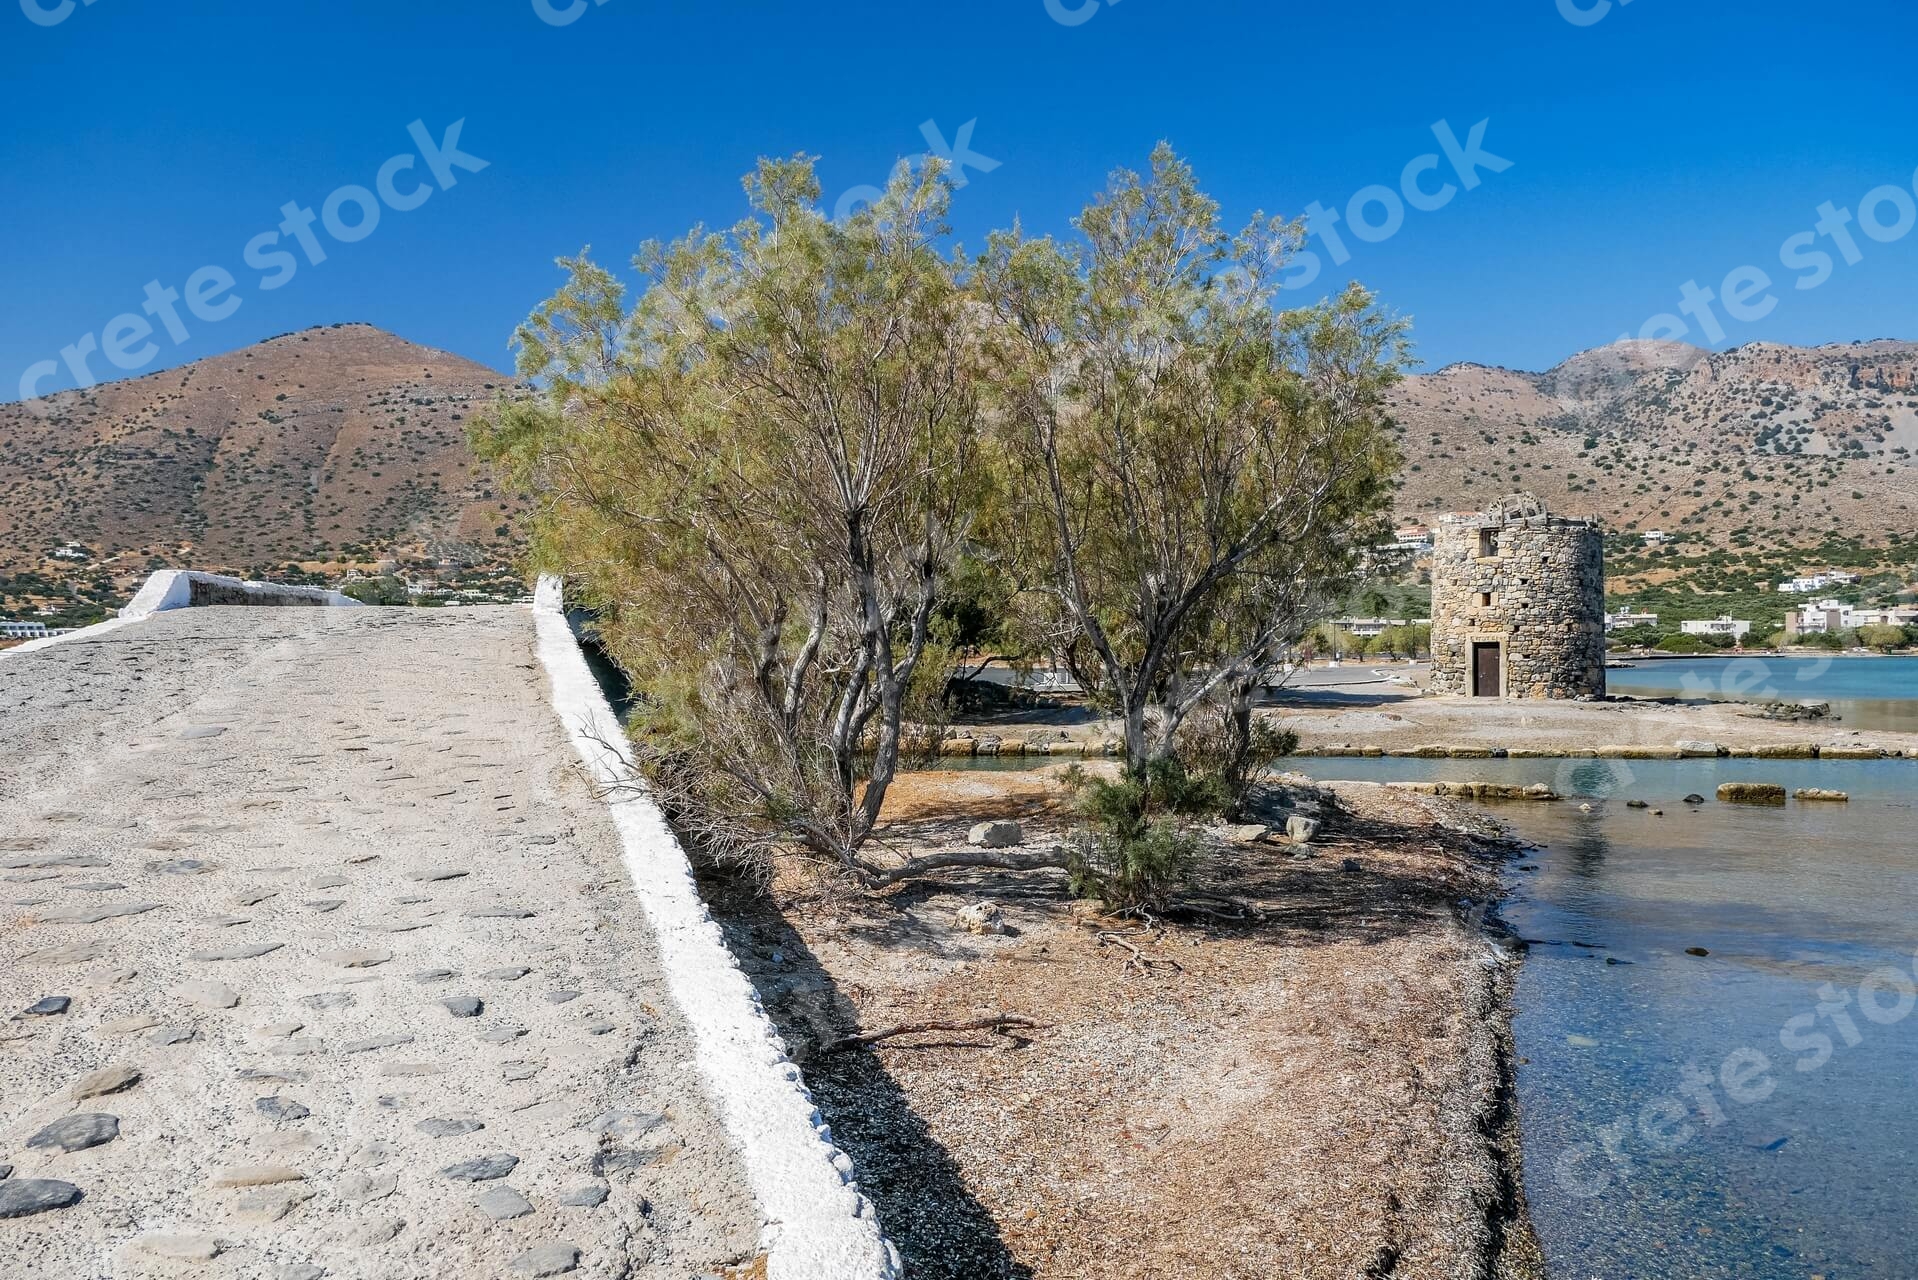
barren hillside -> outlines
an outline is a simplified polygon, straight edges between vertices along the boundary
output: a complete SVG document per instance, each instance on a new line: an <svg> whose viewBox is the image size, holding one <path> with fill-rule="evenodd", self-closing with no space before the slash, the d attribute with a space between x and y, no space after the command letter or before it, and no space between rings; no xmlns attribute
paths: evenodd
<svg viewBox="0 0 1918 1280"><path fill-rule="evenodd" d="M1583 353L1540 375L1463 363L1407 379L1395 404L1408 458L1399 511L1409 519L1480 506L1507 492L1530 489L1566 515L1599 515L1615 530L1687 531L1717 545L1813 545L1834 535L1878 543L1918 528L1918 344L1881 341L1804 349L1760 343L1717 354L1673 343L1627 342Z"/></svg>
<svg viewBox="0 0 1918 1280"><path fill-rule="evenodd" d="M0 509L0 571L45 567L50 550L79 543L99 558L153 556L199 568L241 570L282 562L328 560L349 549L356 554L418 551L476 562L504 556L516 500L497 492L464 443L465 417L490 404L511 380L472 361L416 345L366 325L339 325L278 337L229 355L53 398L49 416L37 416L20 404L0 405L0 483L9 499Z"/></svg>

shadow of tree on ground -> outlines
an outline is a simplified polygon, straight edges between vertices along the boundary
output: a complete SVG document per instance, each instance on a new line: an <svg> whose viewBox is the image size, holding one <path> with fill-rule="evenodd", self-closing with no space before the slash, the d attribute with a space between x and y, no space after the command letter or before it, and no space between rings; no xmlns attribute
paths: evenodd
<svg viewBox="0 0 1918 1280"><path fill-rule="evenodd" d="M900 1252L910 1280L1028 1280L1033 1273L1013 1259L991 1214L969 1193L957 1163L931 1132L875 1052L863 1046L817 1054L819 1044L857 1029L856 1011L773 900L708 876L701 886L732 951L758 989L769 1016L784 1039L837 1143L853 1160L860 1187L874 1203L882 1227Z"/></svg>

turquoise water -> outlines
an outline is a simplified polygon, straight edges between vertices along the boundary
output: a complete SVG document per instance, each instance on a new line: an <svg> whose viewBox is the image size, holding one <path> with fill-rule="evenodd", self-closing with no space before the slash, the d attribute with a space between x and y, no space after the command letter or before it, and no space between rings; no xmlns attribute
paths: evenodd
<svg viewBox="0 0 1918 1280"><path fill-rule="evenodd" d="M1918 763L1783 761L1443 761L1339 759L1296 762L1320 779L1543 781L1595 808L1583 815L1575 803L1500 805L1495 813L1539 848L1518 872L1505 917L1532 944L1518 983L1516 1029L1526 1188L1554 1277L1570 1280L1905 1278L1918 1274L1911 1247L1912 1191L1918 1184L1918 1015L1909 1015L1918 910ZM1850 804L1753 807L1681 802L1731 779L1847 789ZM1625 806L1633 798L1664 809L1663 817Z"/></svg>
<svg viewBox="0 0 1918 1280"><path fill-rule="evenodd" d="M1750 655L1731 658L1644 660L1631 667L1607 671L1609 689L1614 693L1688 696L1738 700L1829 700L1848 729L1918 731L1918 657L1864 657L1852 656L1780 657Z"/></svg>

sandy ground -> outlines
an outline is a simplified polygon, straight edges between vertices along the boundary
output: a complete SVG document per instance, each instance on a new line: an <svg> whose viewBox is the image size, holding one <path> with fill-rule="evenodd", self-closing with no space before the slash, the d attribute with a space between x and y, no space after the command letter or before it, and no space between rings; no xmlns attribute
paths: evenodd
<svg viewBox="0 0 1918 1280"><path fill-rule="evenodd" d="M1302 751L1337 746L1405 749L1434 744L1537 750L1594 750L1608 746L1669 748L1684 740L1713 742L1730 750L1805 743L1846 747L1871 746L1918 756L1918 734L1854 729L1839 721L1770 721L1741 714L1738 705L1692 702L1676 706L1649 701L1584 703L1481 700L1449 697L1408 697L1398 694L1308 694L1291 695L1283 704L1267 712L1278 724L1299 734Z"/></svg>
<svg viewBox="0 0 1918 1280"><path fill-rule="evenodd" d="M1299 735L1301 751L1371 747L1400 751L1433 744L1550 751L1589 751L1609 746L1670 748L1682 740L1714 742L1728 749L1807 743L1848 747L1872 746L1918 758L1918 733L1861 731L1836 720L1773 721L1744 714L1752 703L1708 701L1701 696L1676 704L1648 698L1586 703L1423 696L1415 683L1425 676L1424 666L1401 663L1346 664L1339 668L1314 667L1298 673L1285 692L1261 705L1260 715ZM1040 710L1020 710L970 718L958 731L1041 742L1063 739L1077 743L1118 741L1123 726L1072 701L1061 701ZM1777 700L1792 701L1789 689L1778 691Z"/></svg>
<svg viewBox="0 0 1918 1280"><path fill-rule="evenodd" d="M1193 914L1151 923L1088 918L1054 873L986 874L908 885L882 899L833 892L823 881L789 870L768 902L739 897L720 905L737 953L754 977L915 1280L1415 1277L1426 1280L1536 1275L1536 1255L1516 1184L1506 992L1516 963L1480 923L1477 905L1493 897L1502 848L1485 822L1428 799L1357 785L1311 852L1265 843L1224 850L1205 887L1257 913L1238 921ZM937 772L904 776L888 798L886 841L900 854L961 844L971 821L1021 816L1031 846L1057 839L1065 824L1049 774ZM966 1019L1003 1012L1029 1015L1043 1026L1014 1033L927 1033L860 1048L820 1051L834 1037L906 1022ZM1005 934L968 933L954 920L959 909L983 901L1003 911ZM1140 948L1143 967L1102 931Z"/></svg>
<svg viewBox="0 0 1918 1280"><path fill-rule="evenodd" d="M664 993L645 919L623 875L604 808L580 779L543 689L528 612L254 609L182 610L97 638L0 659L0 718L10 739L0 774L0 1114L0 1210L79 1192L78 1203L0 1219L0 1276L65 1280L197 1276L250 1280L381 1280L565 1274L646 1278L757 1274L758 1209L692 1070L689 1039Z"/></svg>

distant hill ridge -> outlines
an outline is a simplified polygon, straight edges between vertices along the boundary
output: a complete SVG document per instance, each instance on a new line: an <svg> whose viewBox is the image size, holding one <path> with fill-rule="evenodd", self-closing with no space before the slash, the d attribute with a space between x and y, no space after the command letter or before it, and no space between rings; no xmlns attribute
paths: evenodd
<svg viewBox="0 0 1918 1280"><path fill-rule="evenodd" d="M412 550L482 562L509 558L518 499L498 492L465 443L466 419L505 393L526 393L497 371L361 323L290 333L224 356L55 398L52 416L38 417L19 404L0 405L0 571L46 566L50 549L78 542L105 556L147 555L216 571L334 557L345 549ZM1601 518L1610 529L1689 532L1714 545L1813 546L1837 536L1876 542L1918 530L1918 344L1885 340L1803 348L1759 343L1720 353L1674 343L1629 341L1581 353L1540 374L1465 362L1406 379L1393 396L1407 457L1398 508L1407 520L1484 505L1513 490L1534 491L1556 512Z"/></svg>
<svg viewBox="0 0 1918 1280"><path fill-rule="evenodd" d="M0 484L9 497L0 510L0 569L38 565L51 547L77 542L104 556L149 552L175 563L184 542L193 568L236 571L286 560L326 559L343 548L414 549L483 561L511 554L510 538L502 533L520 504L498 492L466 446L466 418L512 387L511 379L472 361L411 343L366 324L342 324L283 335L230 354L51 398L52 413L39 417L20 404L0 405Z"/></svg>
<svg viewBox="0 0 1918 1280"><path fill-rule="evenodd" d="M1403 518L1428 519L1439 511L1478 507L1514 490L1531 490L1564 515L1599 516L1612 530L1692 531L1712 543L1816 544L1836 534L1876 542L1918 528L1918 343L1881 340L1804 348L1758 342L1723 353L1668 342L1628 341L1581 353L1540 374L1463 362L1405 380L1393 397L1408 459L1398 506Z"/></svg>

